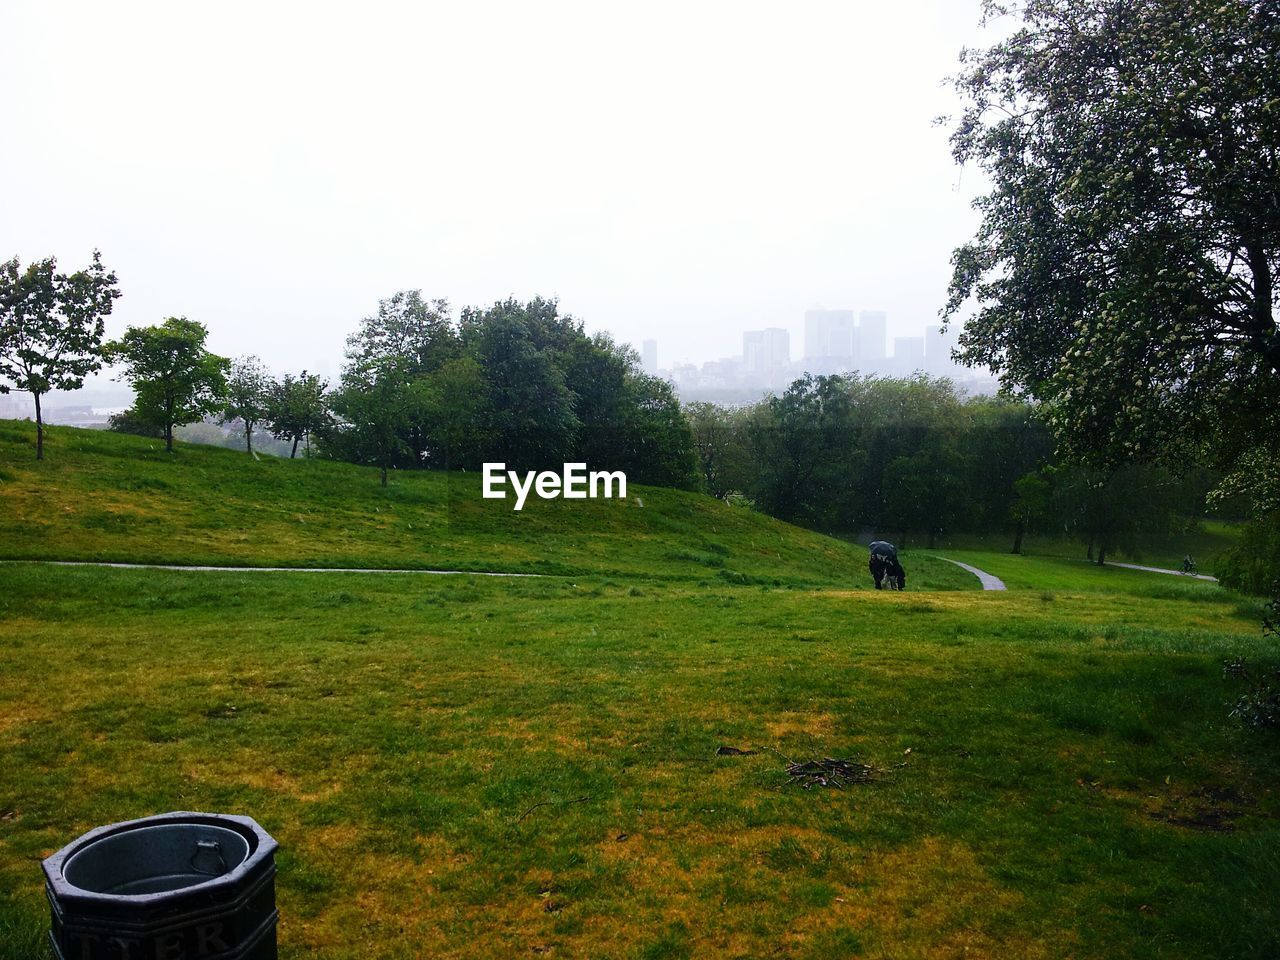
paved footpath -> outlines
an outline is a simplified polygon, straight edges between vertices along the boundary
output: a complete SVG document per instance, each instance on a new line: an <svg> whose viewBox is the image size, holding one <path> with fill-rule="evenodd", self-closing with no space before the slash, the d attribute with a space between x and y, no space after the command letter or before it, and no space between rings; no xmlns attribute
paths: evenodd
<svg viewBox="0 0 1280 960"><path fill-rule="evenodd" d="M148 564L111 562L26 560L6 560L1 562L10 564L21 563L77 567L99 567L127 569L253 573L265 572L314 573L385 574L449 575L524 578L543 576L538 574L434 569L343 568L266 567Z"/></svg>
<svg viewBox="0 0 1280 960"><path fill-rule="evenodd" d="M1170 575L1182 576L1203 581L1218 582L1217 578L1209 575L1191 574L1178 570L1139 565L1135 564L1107 561L1105 565Z"/></svg>
<svg viewBox="0 0 1280 960"><path fill-rule="evenodd" d="M1007 589L1003 581L988 573L968 564L943 557L936 558L955 564L976 576L982 585L983 590L994 591L1003 591Z"/></svg>

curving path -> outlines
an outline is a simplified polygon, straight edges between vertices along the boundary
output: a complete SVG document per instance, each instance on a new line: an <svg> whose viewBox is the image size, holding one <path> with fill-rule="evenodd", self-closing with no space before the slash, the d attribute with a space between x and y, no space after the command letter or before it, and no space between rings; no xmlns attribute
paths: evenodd
<svg viewBox="0 0 1280 960"><path fill-rule="evenodd" d="M1218 582L1217 578L1209 575L1193 574L1186 573L1180 570L1161 568L1121 562L1107 561L1105 565L1149 572L1180 576L1203 581Z"/></svg>
<svg viewBox="0 0 1280 960"><path fill-rule="evenodd" d="M336 568L190 565L79 561L17 560L5 560L0 563L11 564L21 563L77 567L99 567L127 569L253 573L261 572L387 574L451 575L522 578L541 577L541 574L434 569L348 568Z"/></svg>
<svg viewBox="0 0 1280 960"><path fill-rule="evenodd" d="M968 564L943 557L936 558L956 565L975 575L981 583L983 590L994 591L1003 591L1007 589L1005 583L997 577Z"/></svg>

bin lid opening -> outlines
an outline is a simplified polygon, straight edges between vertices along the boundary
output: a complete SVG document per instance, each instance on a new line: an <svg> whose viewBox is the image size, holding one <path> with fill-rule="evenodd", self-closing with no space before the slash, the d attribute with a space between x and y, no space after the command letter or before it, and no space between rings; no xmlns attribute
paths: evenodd
<svg viewBox="0 0 1280 960"><path fill-rule="evenodd" d="M73 853L63 864L63 876L70 885L88 892L124 896L151 894L182 889L217 879L244 863L252 853L250 839L237 830L193 820L144 824L95 838Z"/></svg>

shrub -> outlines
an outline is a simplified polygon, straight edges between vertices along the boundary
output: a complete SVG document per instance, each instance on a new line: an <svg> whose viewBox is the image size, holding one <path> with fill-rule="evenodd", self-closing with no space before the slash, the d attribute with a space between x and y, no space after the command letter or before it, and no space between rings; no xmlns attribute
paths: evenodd
<svg viewBox="0 0 1280 960"><path fill-rule="evenodd" d="M1237 660L1225 665L1224 671L1227 675L1240 677L1249 682L1251 689L1238 697L1230 711L1231 715L1254 727L1280 727L1280 670L1274 669L1251 670L1243 661ZM1271 600L1264 606L1263 629L1264 636L1280 639L1280 577L1271 584Z"/></svg>
<svg viewBox="0 0 1280 960"><path fill-rule="evenodd" d="M1270 585L1280 580L1280 510L1275 510L1252 522L1245 527L1239 543L1225 552L1219 564L1218 576L1222 584L1240 592L1255 595L1264 595Z"/></svg>

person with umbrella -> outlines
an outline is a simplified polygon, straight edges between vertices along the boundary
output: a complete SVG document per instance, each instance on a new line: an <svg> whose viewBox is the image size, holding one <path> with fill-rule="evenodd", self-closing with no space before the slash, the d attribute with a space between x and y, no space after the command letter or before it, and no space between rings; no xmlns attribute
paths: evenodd
<svg viewBox="0 0 1280 960"><path fill-rule="evenodd" d="M887 582L889 589L905 590L905 572L898 558L896 547L887 541L875 540L869 546L870 553L869 568L877 590L883 589Z"/></svg>

